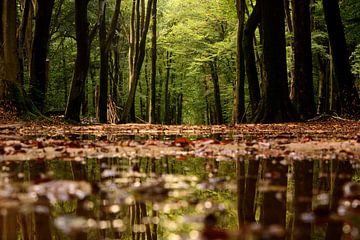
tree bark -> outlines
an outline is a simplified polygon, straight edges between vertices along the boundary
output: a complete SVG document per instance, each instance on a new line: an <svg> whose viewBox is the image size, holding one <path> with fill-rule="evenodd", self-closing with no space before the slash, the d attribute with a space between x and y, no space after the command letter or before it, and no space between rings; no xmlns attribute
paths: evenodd
<svg viewBox="0 0 360 240"><path fill-rule="evenodd" d="M248 82L250 101L251 109L252 113L252 117L254 117L256 112L257 107L260 101L260 91L258 75L256 64L254 49L254 43L253 38L254 40L255 31L261 19L261 11L260 0L258 0L250 16L249 17L245 26L243 43L245 63L246 70L246 74Z"/></svg>
<svg viewBox="0 0 360 240"><path fill-rule="evenodd" d="M311 36L310 9L310 0L303 0L301 1L293 0L292 4L293 8L294 30L294 56L295 60L294 73L294 95L292 100L301 119L309 119L315 115L315 106L313 85L312 66Z"/></svg>
<svg viewBox="0 0 360 240"><path fill-rule="evenodd" d="M152 6L152 0L147 1L147 7L145 19L144 28L141 34L141 38L139 38L139 43L134 45L133 42L134 41L132 35L134 34L134 30L129 32L133 32L130 36L129 59L129 92L120 121L123 123L128 122L132 107L133 107L134 103L136 90L141 70L145 55L146 39L149 26ZM130 29L134 29L133 23L130 23ZM137 45L139 48L134 49ZM135 56L134 54L134 50L136 50Z"/></svg>
<svg viewBox="0 0 360 240"><path fill-rule="evenodd" d="M75 0L75 18L76 32L77 50L77 54L71 88L67 106L65 114L65 120L71 121L80 122L80 110L84 88L85 80L86 79L89 66L90 49L89 46L89 32L88 25L87 8L89 0Z"/></svg>
<svg viewBox="0 0 360 240"><path fill-rule="evenodd" d="M275 0L271 1L261 1L261 9L263 36L263 47L264 69L265 76L263 80L264 84L264 88L263 97L258 109L255 119L255 122L268 123L292 121L296 119L296 115L293 109L289 98L289 94L287 78L286 55L285 30L284 9L283 0Z"/></svg>
<svg viewBox="0 0 360 240"><path fill-rule="evenodd" d="M114 36L120 13L121 0L116 0L115 10L112 19L109 31L107 34L106 29L106 0L99 0L99 30L100 52L100 82L99 105L99 122L103 123L107 123L107 113L108 91L108 80L109 62L108 64L109 58L109 50L112 40Z"/></svg>
<svg viewBox="0 0 360 240"><path fill-rule="evenodd" d="M33 42L32 47L32 51L30 75L30 96L33 102L38 109L42 112L44 111L45 103L45 98L46 90L48 83L47 81L48 79L46 67L48 48L49 44L50 30L50 25L52 12L54 4L54 0L37 0L37 10L35 24L35 30Z"/></svg>
<svg viewBox="0 0 360 240"><path fill-rule="evenodd" d="M355 84L354 78L351 72L351 69L349 61L349 56L347 48L343 25L341 20L340 11L338 3L338 0L322 0L326 24L329 37L330 44L334 70L335 78L338 84L339 90L340 108L340 114L345 115L351 115L360 116L360 101L358 93Z"/></svg>
<svg viewBox="0 0 360 240"><path fill-rule="evenodd" d="M152 19L152 65L151 70L152 68L151 77L151 88L150 92L151 94L150 98L149 111L149 123L156 123L156 118L155 120L156 112L156 72L157 52L157 0L153 0Z"/></svg>
<svg viewBox="0 0 360 240"><path fill-rule="evenodd" d="M236 80L235 84L234 103L232 117L232 123L234 124L242 122L246 122L245 111L245 66L244 59L243 38L244 32L245 14L245 10L246 4L245 0L236 0L237 16L238 19L237 24L237 42L236 65Z"/></svg>
<svg viewBox="0 0 360 240"><path fill-rule="evenodd" d="M106 39L107 35L106 30L106 0L99 0L99 31L100 53L100 81L99 104L99 117L98 121L101 123L107 123L107 109L108 89L108 62L109 60L108 55L108 51L106 45Z"/></svg>

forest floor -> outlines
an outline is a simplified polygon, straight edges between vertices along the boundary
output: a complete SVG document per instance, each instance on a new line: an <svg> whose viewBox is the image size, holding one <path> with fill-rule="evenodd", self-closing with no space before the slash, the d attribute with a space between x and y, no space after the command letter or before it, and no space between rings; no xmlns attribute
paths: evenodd
<svg viewBox="0 0 360 240"><path fill-rule="evenodd" d="M235 159L242 157L248 157L257 159L273 157L279 157L292 160L311 159L337 159L360 160L360 122L356 121L329 117L321 118L315 121L298 123L272 124L242 124L233 126L219 125L178 125L120 124L70 125L64 124L57 118L53 123L43 122L19 122L14 115L3 113L0 122L0 160L31 160L42 159L47 160L54 159L79 160L87 158L120 157L130 158L143 157L160 158L166 156L174 156L181 161L191 157L197 157L214 158L218 160Z"/></svg>

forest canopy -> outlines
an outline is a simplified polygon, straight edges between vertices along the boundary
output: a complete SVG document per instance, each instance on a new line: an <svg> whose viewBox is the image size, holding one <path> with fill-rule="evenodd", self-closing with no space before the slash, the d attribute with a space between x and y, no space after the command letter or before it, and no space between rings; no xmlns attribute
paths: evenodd
<svg viewBox="0 0 360 240"><path fill-rule="evenodd" d="M360 112L359 87L360 77L360 2L355 0L307 0L299 2L292 0L197 0L69 0L3 0L0 5L2 15L0 27L0 42L3 47L0 53L0 98L3 103L15 105L20 114L40 115L63 114L67 121L78 122L85 117L104 123L146 122L168 124L232 124L244 122L282 122L306 120L322 114L332 114L358 119Z"/></svg>

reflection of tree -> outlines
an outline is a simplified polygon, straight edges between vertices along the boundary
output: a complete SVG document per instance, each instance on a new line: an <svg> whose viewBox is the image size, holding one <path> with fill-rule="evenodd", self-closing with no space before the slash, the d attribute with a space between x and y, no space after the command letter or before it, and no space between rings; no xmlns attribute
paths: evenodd
<svg viewBox="0 0 360 240"><path fill-rule="evenodd" d="M337 160L332 162L332 175L335 178L333 182L332 191L332 196L330 204L330 208L331 212L336 212L338 207L339 201L342 195L342 186L347 182L351 181L353 172L352 166L349 161L341 161ZM326 235L326 240L341 239L343 223L342 222L330 221L327 228Z"/></svg>
<svg viewBox="0 0 360 240"><path fill-rule="evenodd" d="M312 203L313 176L313 161L301 160L303 161L294 161L293 165L294 169L295 186L294 191L294 210L295 208L293 239L297 239L302 240L311 239L311 223L305 222L301 219L302 214L311 211Z"/></svg>
<svg viewBox="0 0 360 240"><path fill-rule="evenodd" d="M263 161L264 172L263 179L263 184L261 191L263 191L263 215L262 220L264 225L267 226L274 224L277 224L285 227L286 221L286 198L287 178L288 166L280 162L284 160L283 158L279 158L275 159L267 159Z"/></svg>
<svg viewBox="0 0 360 240"><path fill-rule="evenodd" d="M36 208L40 211L35 211L35 231L37 240L46 240L51 239L50 218L50 204L48 199L44 196L40 196L37 203ZM48 180L49 179L43 179L42 176L47 173L47 165L45 161L38 161L29 163L30 179L31 180L39 183L40 182Z"/></svg>
<svg viewBox="0 0 360 240"><path fill-rule="evenodd" d="M255 221L255 205L256 187L258 175L259 167L259 162L254 159L251 159L247 162L238 160L236 165L237 171L237 180L238 202L238 220L240 225L246 223L250 223Z"/></svg>

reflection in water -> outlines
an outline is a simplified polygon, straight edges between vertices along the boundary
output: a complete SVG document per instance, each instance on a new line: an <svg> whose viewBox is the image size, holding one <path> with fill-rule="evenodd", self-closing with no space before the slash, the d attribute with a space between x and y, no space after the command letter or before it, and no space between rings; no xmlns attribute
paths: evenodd
<svg viewBox="0 0 360 240"><path fill-rule="evenodd" d="M281 157L263 160L243 159L217 162L211 159L176 159L170 158L156 159L90 159L85 162L53 161L42 161L1 163L0 182L0 239L22 239L26 240L39 239L127 239L135 240L180 239L299 239L359 239L360 207L360 185L351 179L355 176L359 180L357 164L346 161L290 161Z"/></svg>

